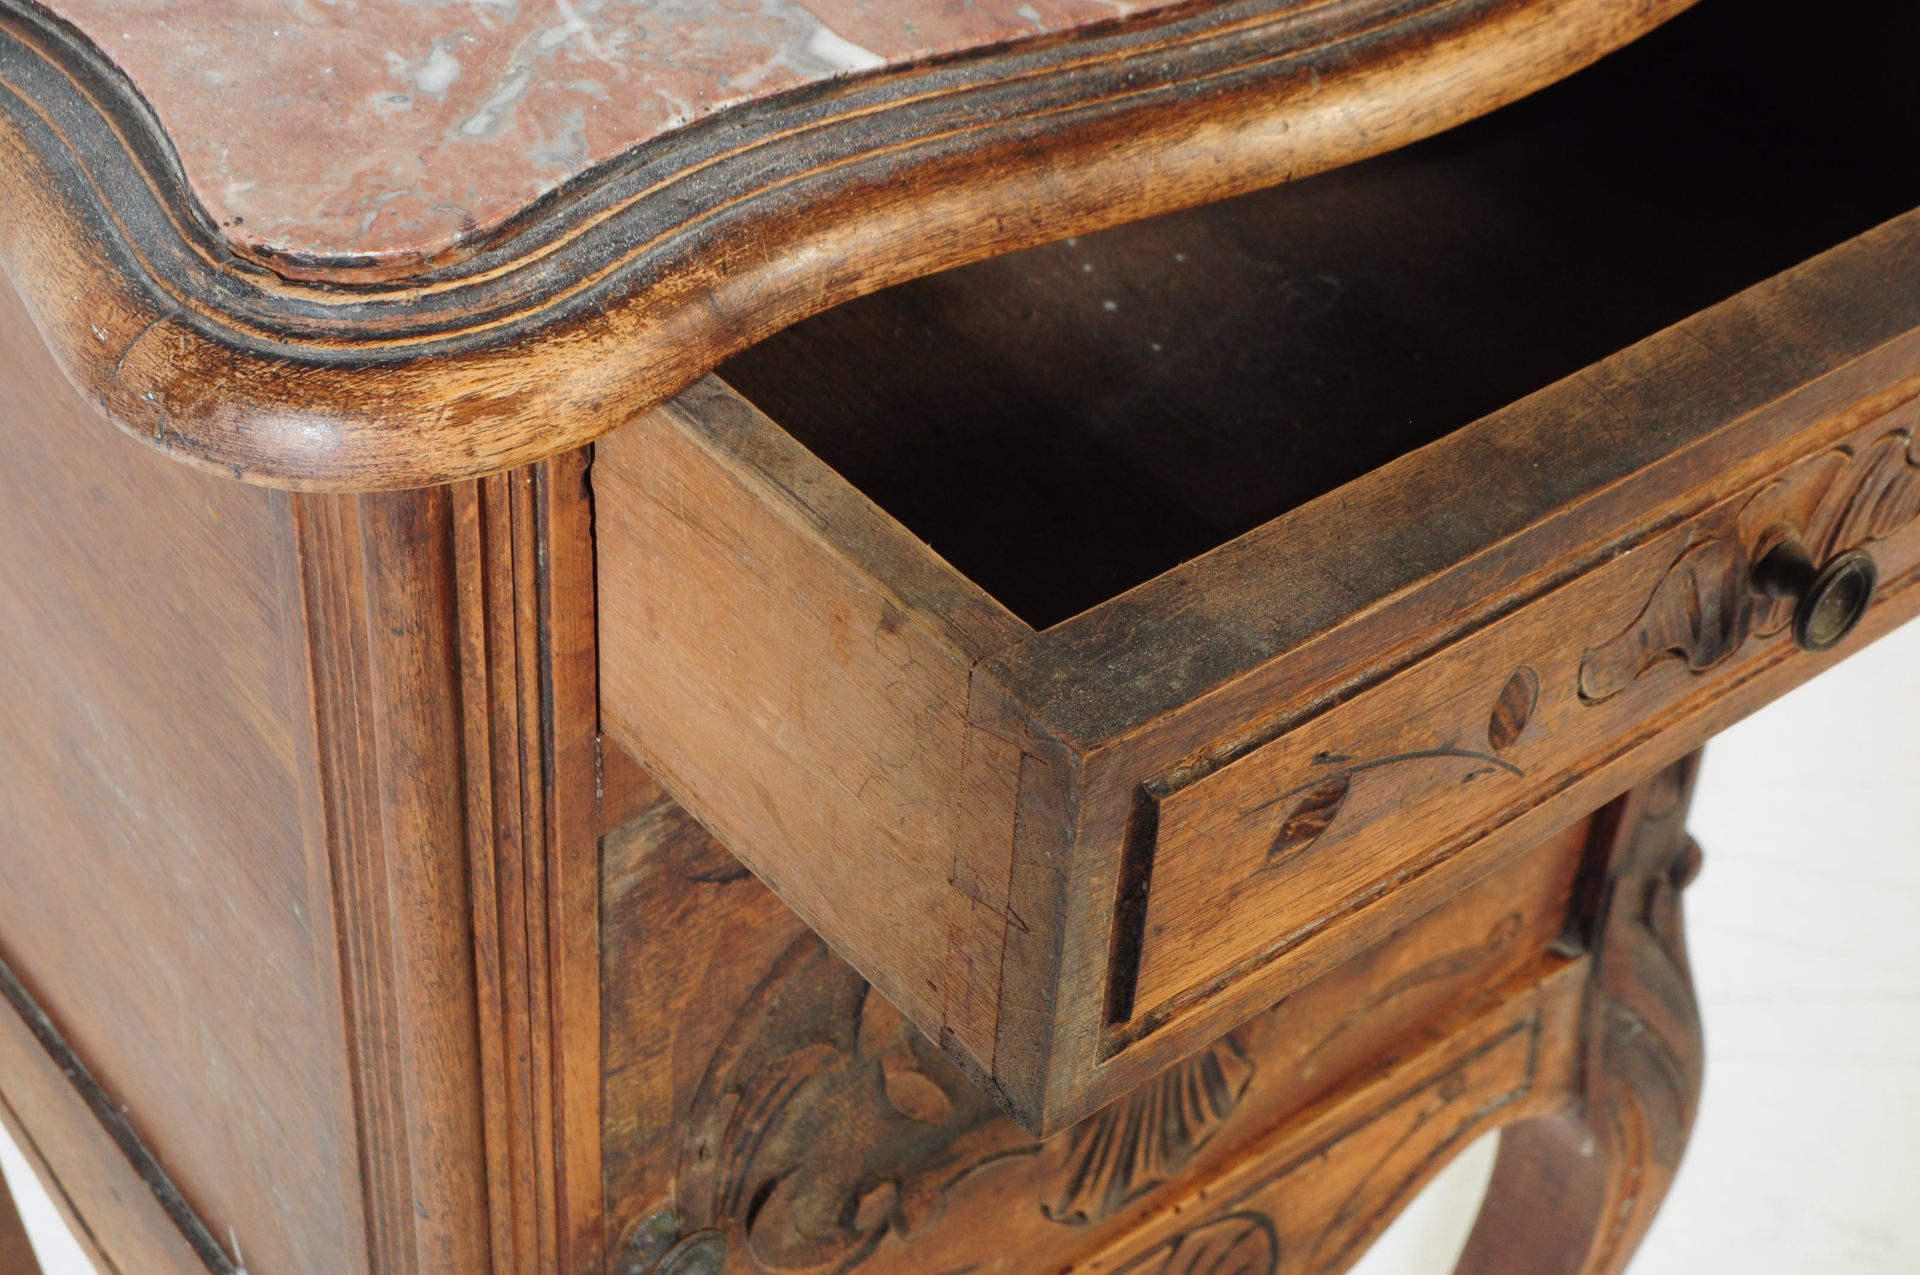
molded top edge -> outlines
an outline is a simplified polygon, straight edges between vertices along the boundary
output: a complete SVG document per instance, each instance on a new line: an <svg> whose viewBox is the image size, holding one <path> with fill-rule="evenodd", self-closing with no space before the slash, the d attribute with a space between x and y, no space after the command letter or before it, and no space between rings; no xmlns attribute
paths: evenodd
<svg viewBox="0 0 1920 1275"><path fill-rule="evenodd" d="M805 86L730 107L589 166L442 260L400 268L376 258L301 264L240 251L206 206L162 121L117 60L34 0L0 0L0 259L66 374L116 424L184 461L267 485L356 491L429 485L492 473L578 447L682 390L740 349L838 302L971 260L1273 185L1405 144L1483 114L1572 73L1694 4L1682 0L1233 0L1167 4L1124 20ZM324 0L288 0L304 13Z"/></svg>

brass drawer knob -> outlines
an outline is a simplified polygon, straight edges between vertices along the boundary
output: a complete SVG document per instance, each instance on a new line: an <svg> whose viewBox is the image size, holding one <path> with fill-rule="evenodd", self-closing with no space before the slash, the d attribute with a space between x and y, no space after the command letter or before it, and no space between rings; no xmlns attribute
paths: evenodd
<svg viewBox="0 0 1920 1275"><path fill-rule="evenodd" d="M1798 647L1809 652L1822 652L1835 647L1856 629L1870 605L1879 577L1874 559L1862 549L1837 555L1823 567L1816 567L1803 541L1790 537L1773 548L1759 563L1754 576L1756 587L1772 598L1794 600L1793 634Z"/></svg>

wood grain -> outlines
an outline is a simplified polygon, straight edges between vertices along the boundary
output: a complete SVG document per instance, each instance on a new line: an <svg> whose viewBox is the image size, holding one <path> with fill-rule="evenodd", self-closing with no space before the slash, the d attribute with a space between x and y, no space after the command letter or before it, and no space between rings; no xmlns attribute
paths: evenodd
<svg viewBox="0 0 1920 1275"><path fill-rule="evenodd" d="M485 474L575 447L685 387L731 352L835 302L963 261L1280 182L1429 135L1562 77L1686 8L1689 0L1654 0L1624 8L1607 0L1358 0L1333 6L1294 0L1235 0L841 83L729 112L635 151L531 207L489 248L440 270L396 281L300 283L237 259L188 195L170 144L112 64L37 6L10 0L0 9L0 175L11 195L0 214L0 257L70 376L114 421L183 460L268 483L335 488L403 487Z"/></svg>
<svg viewBox="0 0 1920 1275"><path fill-rule="evenodd" d="M1224 487L1257 488L1233 514L1156 534L1148 511L1084 596L1031 572L1022 615L724 381L693 378L733 349L833 302L987 253L1276 181L1425 134L1562 74L1686 6L1565 0L1244 0L832 86L719 120L599 172L471 258L415 277L298 282L222 256L125 83L39 9L0 1L0 259L28 298L0 297L0 346L13 412L0 521L22 548L0 564L8 739L0 807L20 841L0 856L0 1104L105 1262L125 1270L673 1275L1048 1269L1121 1275L1320 1275L1346 1268L1445 1160L1483 1131L1514 1125L1468 1267L1615 1275L1647 1227L1690 1132L1701 1053L1677 900L1697 861L1681 827L1698 742L1845 655L1796 652L1751 566L1780 535L1876 557L1884 586L1853 647L1920 611L1920 213L1907 213L1616 354L1605 322L1564 336L1573 376L1529 395L1543 361L1487 359L1437 421L1376 437L1377 458L1322 438L1273 490L1164 438L1145 460L1191 511ZM895 296L741 364L858 439L914 439L912 401L819 394L791 370L847 332L858 361L911 363L884 340ZM1813 250L1756 215L1730 264L1635 294L1621 312L1659 324L1758 262ZM268 494L175 468L94 425L60 370L148 441L241 478L374 491ZM1188 219L1256 264L1284 266L1247 205ZM960 504L1022 456L983 445L974 470L923 469ZM1021 567L1078 549L975 515ZM980 330L979 271L919 288ZM1827 120L1869 114L1885 81L1854 64ZM1105 305L1080 313L1057 347L1111 356ZM1153 292L1163 228L1136 232L1129 297ZM959 397L983 366L967 353L919 398ZM1534 154L1576 138L1547 107ZM1180 300L1203 313L1225 253ZM638 411L591 462L577 444ZM1876 208L1898 181L1819 208ZM1109 436L1147 418L1119 394Z"/></svg>
<svg viewBox="0 0 1920 1275"><path fill-rule="evenodd" d="M1682 661L1690 671L1705 672L1733 657L1750 637L1772 637L1785 630L1794 612L1791 603L1746 587L1762 558L1786 536L1801 541L1822 565L1841 552L1871 547L1920 518L1920 446L1914 431L1920 424L1920 407L1908 403L1887 418L1888 430L1876 437L1869 433L1794 466L1751 496L1718 535L1703 535L1682 554L1654 588L1644 609L1620 633L1591 647L1582 657L1579 673L1580 698L1593 705L1609 700L1663 662Z"/></svg>
<svg viewBox="0 0 1920 1275"><path fill-rule="evenodd" d="M309 824L334 880L334 926L345 971L345 1012L357 1079L353 1087L363 1175L358 1194L367 1212L368 1263L373 1270L421 1273L454 1267L484 1271L488 1258L476 995L466 856L459 701L455 692L449 494L438 488L428 493L302 500L293 509L316 752Z"/></svg>
<svg viewBox="0 0 1920 1275"><path fill-rule="evenodd" d="M1920 18L1883 16L1887 64L1868 66L1857 27L1839 18L1812 31L1794 12L1700 6L1590 69L1487 117L1409 147L1251 195L975 263L833 307L729 359L720 376L1009 609L1042 630L1092 608L1920 204L1920 172L1883 162L1887 145L1920 148L1920 100L1895 61L1920 38ZM1439 509L1473 506L1474 484L1456 480Z"/></svg>
<svg viewBox="0 0 1920 1275"><path fill-rule="evenodd" d="M1505 1127L1502 1176L1463 1269L1613 1275L1638 1241L1684 1146L1700 1071L1677 900L1697 861L1681 828L1694 762L1688 759L1586 823L1521 858L1371 953L1246 1025L1170 1075L1190 1097L1180 1108L1160 1106L1157 1083L1043 1145L987 1112L970 1086L669 800L659 797L608 838L610 1023L629 1023L610 1090L612 1199L628 1200L615 1253L630 1273L1016 1271L1035 1269L1151 1275L1324 1275L1346 1269L1433 1174L1480 1135ZM1600 1158L1542 1133L1591 1128ZM1585 1175L1613 1195L1562 1191ZM727 936L728 941L681 943L693 932Z"/></svg>
<svg viewBox="0 0 1920 1275"><path fill-rule="evenodd" d="M1100 499L1046 500L1089 453L1088 477L1124 470L1201 511L1214 493L1263 485L1214 454L1148 437L1131 470L1100 458L1130 419L1162 420L1155 394L1102 377L1147 330L1086 302L1105 293L1134 300L1173 279L1170 312L1199 318L1227 259L1286 271L1285 237L1246 229L1252 214L1208 211L1171 230L1130 230L1123 252L1082 244L943 276L808 324L739 363L761 394L901 508L881 512L718 380L607 444L602 523L622 554L603 559L609 727L865 972L1039 1134L1067 1126L1404 925L1523 847L1703 743L1711 732L1825 666L1784 639L1785 605L1757 596L1750 565L1788 528L1822 554L1863 548L1882 563L1883 594L1857 642L1914 614L1913 443L1920 370L1920 212L1908 212L1342 484L1339 449L1279 478L1280 516L1091 606L1087 582L1187 543L1183 522L1155 541L1159 504L1133 507L1122 484L1101 526L1140 523L1086 574L1056 563L1104 534L1050 535ZM915 539L922 528L967 526L953 553L1014 574L1028 615L1073 613L1049 627L939 645L943 682L898 694L888 668L845 674L831 657L832 624L809 597L920 598L937 633L959 597L985 608L992 588ZM1730 59L1711 74L1765 112L1792 30L1703 9L1625 53L1602 76L1619 96L1649 74L1693 85L1693 54ZM808 830L860 827L885 713L900 712L990 746L946 744L887 777L896 811L849 838L867 858L846 887L842 843L778 830L778 812L808 808ZM785 751L774 687L810 696L803 739L866 722L816 759ZM1606 132L1605 120L1521 111L1530 155ZM1064 262L1094 269L1033 343L1021 340L1021 301L1072 277ZM901 935L950 934L954 896L987 904L982 928L944 957ZM754 820L713 803L742 767L776 799ZM1012 796L1011 832L1003 813L941 826L928 813L969 809L989 784ZM1847 187L1860 203L1799 228L1814 242L1903 185ZM968 382L988 406L1012 405L1011 433L971 438ZM701 457L702 477L666 486L643 471L654 455ZM1717 264L1735 278L1776 247L1777 222ZM1164 260L1184 243L1212 263L1189 292ZM1722 177L1707 171L1683 202L1727 213ZM884 364L890 338L934 361L918 412L915 358ZM942 846L918 854L893 826L940 827ZM1042 512L1003 521L994 502L1006 488ZM995 285L1037 278L1001 313ZM1066 370L1059 414L1037 389ZM809 595L783 598L765 582L803 578ZM811 782L833 763L852 767L837 786ZM1207 390L1238 409L1257 394Z"/></svg>
<svg viewBox="0 0 1920 1275"><path fill-rule="evenodd" d="M863 956L872 979L991 1084L1003 938L1010 923L1004 891L1013 842L1020 749L969 721L969 666L1024 627L957 576L723 387L709 382L605 441L595 460L605 718L609 729L826 935Z"/></svg>
<svg viewBox="0 0 1920 1275"><path fill-rule="evenodd" d="M0 560L0 664L8 673L0 708L0 957L46 1010L113 1103L130 1110L136 1130L216 1237L232 1229L257 1271L295 1270L314 1260L351 1271L362 1248L349 1096L353 1078L341 1025L327 877L310 857L301 829L296 677L288 661L288 591L277 552L286 530L284 498L187 471L92 425L89 410L55 369L15 294L0 286L0 420L13 460L0 470L0 517L9 551Z"/></svg>
<svg viewBox="0 0 1920 1275"><path fill-rule="evenodd" d="M599 1255L597 912L593 663L581 643L592 617L582 456L471 484L412 492L292 497L291 572L298 578L305 640L295 652L309 683L312 741L309 827L335 882L334 921L346 971L346 1001L371 1270L390 1272L591 1270Z"/></svg>
<svg viewBox="0 0 1920 1275"><path fill-rule="evenodd" d="M1699 761L1684 758L1608 811L1600 831L1596 905L1589 933L1596 952L1574 1105L1507 1130L1482 1215L1458 1267L1459 1275L1489 1275L1519 1269L1575 1275L1615 1275L1625 1269L1653 1220L1683 1156L1697 1110L1703 1065L1701 1025L1687 955L1680 894L1698 872L1701 854L1683 828Z"/></svg>
<svg viewBox="0 0 1920 1275"><path fill-rule="evenodd" d="M1710 730L1823 666L1774 635L1702 678L1658 676L1600 707L1577 693L1584 654L1629 627L1688 545L1739 531L1742 510L1796 507L1781 491L1829 490L1827 454L1906 455L1920 362L1920 293L1885 285L1914 267L1920 215L1900 219L1053 629L1031 633L716 380L607 442L598 463L605 723L865 972L1037 1133L1064 1127L1441 901L1509 854L1705 740ZM1878 632L1920 606L1907 587L1920 536L1898 518L1872 547L1886 569ZM1506 494L1435 527L1429 515L1466 476ZM843 635L898 631L916 640L909 660L874 659ZM1629 407L1659 428L1616 428ZM1746 363L1720 353L1744 339Z"/></svg>
<svg viewBox="0 0 1920 1275"><path fill-rule="evenodd" d="M82 1092L19 1013L15 997L0 1012L0 1123L26 1158L80 1248L103 1275L130 1275L133 1271L171 1275L232 1275L217 1241L208 1243L205 1228L164 1203L153 1182L140 1172Z"/></svg>
<svg viewBox="0 0 1920 1275"><path fill-rule="evenodd" d="M1601 812L1585 860L1588 881L1575 894L1565 949L1580 956L1524 989L1506 988L1482 1001L1483 1013L1412 1057L1353 1076L1347 1089L1304 1109L1256 1154L1172 1204L1157 1226L1143 1226L1081 1269L1159 1275L1208 1269L1260 1275L1315 1275L1347 1269L1411 1193L1476 1135L1501 1127L1501 1150L1495 1180L1458 1270L1463 1275L1518 1271L1579 1275L1616 1275L1626 1266L1656 1212L1687 1145L1701 1076L1700 1024L1689 977L1679 898L1700 860L1683 827L1697 756L1681 760Z"/></svg>
<svg viewBox="0 0 1920 1275"><path fill-rule="evenodd" d="M0 797L9 840L0 854L0 963L19 990L1 1090L94 1231L103 1262L130 1271L182 1269L178 1248L213 1270L576 1273L596 1266L601 1250L597 706L590 509L582 454L465 486L371 496L286 496L190 472L90 423L11 292L0 293L1 410L17 463L0 482L11 551L0 565L0 659L10 671Z"/></svg>
<svg viewBox="0 0 1920 1275"><path fill-rule="evenodd" d="M479 1038L490 1131L486 1142L496 1261L509 1270L571 1271L595 1268L600 1254L598 901L597 826L597 717L591 529L584 487L587 457L576 452L526 470L456 487L451 498L457 584L469 848L474 875L473 931L482 1023Z"/></svg>
<svg viewBox="0 0 1920 1275"><path fill-rule="evenodd" d="M1192 1196L1188 1208L1160 1218L1072 1269L1121 1275L1180 1275L1215 1270L1233 1275L1317 1275L1344 1270L1359 1258L1398 1212L1454 1155L1503 1124L1564 1101L1577 1039L1574 1018L1582 988L1577 970L1561 970L1505 994L1476 1019L1456 1025L1440 1041L1352 1082L1321 1105L1295 1113L1257 1152Z"/></svg>

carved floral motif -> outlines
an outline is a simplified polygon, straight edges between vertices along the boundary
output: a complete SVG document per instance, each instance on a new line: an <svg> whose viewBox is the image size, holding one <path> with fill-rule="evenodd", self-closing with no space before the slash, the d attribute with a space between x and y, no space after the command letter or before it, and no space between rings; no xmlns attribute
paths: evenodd
<svg viewBox="0 0 1920 1275"><path fill-rule="evenodd" d="M1445 746L1367 759L1324 753L1315 760L1332 767L1310 783L1284 793L1265 805L1291 805L1268 849L1267 868L1277 868L1292 861L1321 838L1335 823L1359 775L1413 762L1449 758L1474 763L1465 778L1469 780L1500 772L1523 778L1526 771L1506 757L1529 725L1539 702L1541 681L1534 669L1523 666L1513 673L1500 691L1488 719L1485 748Z"/></svg>

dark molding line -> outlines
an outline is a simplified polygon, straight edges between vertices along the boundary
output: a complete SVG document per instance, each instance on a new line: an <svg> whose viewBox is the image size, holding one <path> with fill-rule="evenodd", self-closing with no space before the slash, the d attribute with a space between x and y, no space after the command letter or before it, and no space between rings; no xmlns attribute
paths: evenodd
<svg viewBox="0 0 1920 1275"><path fill-rule="evenodd" d="M213 1275L245 1275L221 1246L209 1227L198 1217L155 1156L142 1141L121 1107L114 1102L4 960L0 960L0 998L14 1011L125 1158L132 1172L143 1182L194 1253Z"/></svg>

